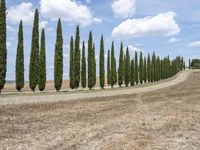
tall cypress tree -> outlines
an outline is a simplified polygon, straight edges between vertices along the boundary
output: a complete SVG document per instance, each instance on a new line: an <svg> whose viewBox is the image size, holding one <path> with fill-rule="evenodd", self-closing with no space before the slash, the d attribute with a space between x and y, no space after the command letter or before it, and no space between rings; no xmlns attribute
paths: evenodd
<svg viewBox="0 0 200 150"><path fill-rule="evenodd" d="M74 81L74 47L73 36L71 36L70 43L70 68L69 72L70 76L70 88L73 89L75 88Z"/></svg>
<svg viewBox="0 0 200 150"><path fill-rule="evenodd" d="M126 53L125 67L125 71L124 78L126 87L128 87L128 86L130 82L130 59L129 50L127 46Z"/></svg>
<svg viewBox="0 0 200 150"><path fill-rule="evenodd" d="M100 80L100 87L103 88L104 88L105 82L105 73L104 58L104 44L103 35L101 36L100 47L100 56L98 57L100 57L99 61L100 60L99 64L100 72L99 70Z"/></svg>
<svg viewBox="0 0 200 150"><path fill-rule="evenodd" d="M150 54L148 54L147 63L147 75L148 83L151 82L151 61Z"/></svg>
<svg viewBox="0 0 200 150"><path fill-rule="evenodd" d="M36 86L38 85L39 71L39 14L37 9L36 8L35 13L33 27L32 34L32 38L31 53L30 57L29 74L29 85L32 91L35 91Z"/></svg>
<svg viewBox="0 0 200 150"><path fill-rule="evenodd" d="M86 86L86 63L85 50L85 43L83 40L82 47L82 63L81 76L81 84L84 89Z"/></svg>
<svg viewBox="0 0 200 150"><path fill-rule="evenodd" d="M135 82L135 64L134 57L131 62L131 86L134 86Z"/></svg>
<svg viewBox="0 0 200 150"><path fill-rule="evenodd" d="M124 73L124 63L123 56L124 58L123 49L123 44L121 41L120 52L119 61L118 76L118 83L121 88L122 83L123 85Z"/></svg>
<svg viewBox="0 0 200 150"><path fill-rule="evenodd" d="M94 65L93 60L93 43L92 32L91 30L89 34L88 47L88 88L91 89L92 89L93 85L93 78L94 80L93 75L93 69Z"/></svg>
<svg viewBox="0 0 200 150"><path fill-rule="evenodd" d="M114 80L114 84L117 84L117 72L116 61L116 57L114 60L114 73L115 77Z"/></svg>
<svg viewBox="0 0 200 150"><path fill-rule="evenodd" d="M139 81L138 78L138 55L136 51L135 54L135 82L137 85Z"/></svg>
<svg viewBox="0 0 200 150"><path fill-rule="evenodd" d="M144 57L143 70L143 79L146 84L147 81L147 66L146 57Z"/></svg>
<svg viewBox="0 0 200 150"><path fill-rule="evenodd" d="M93 73L92 71L93 77L93 88L95 86L96 82L96 60L95 55L96 57L95 52L95 44L93 43L92 55L93 67Z"/></svg>
<svg viewBox="0 0 200 150"><path fill-rule="evenodd" d="M116 70L115 66L116 68L115 64L116 66L115 61L114 47L114 42L112 42L111 51L111 87L113 87L116 82L116 78L115 80L116 75L115 72L116 74Z"/></svg>
<svg viewBox="0 0 200 150"><path fill-rule="evenodd" d="M57 34L55 48L55 52L54 69L54 84L56 91L59 91L60 90L62 85L63 71L63 45L62 28L61 19L58 20L57 30Z"/></svg>
<svg viewBox="0 0 200 150"><path fill-rule="evenodd" d="M189 69L191 69L191 60L189 58Z"/></svg>
<svg viewBox="0 0 200 150"><path fill-rule="evenodd" d="M39 63L40 64L39 67L39 72L40 70L39 75L39 80L38 87L40 91L43 91L45 89L46 81L46 57L45 42L45 31L46 30L42 29L41 40L41 46L40 50Z"/></svg>
<svg viewBox="0 0 200 150"><path fill-rule="evenodd" d="M155 53L154 51L152 57L151 70L151 82L155 81L155 64L156 58Z"/></svg>
<svg viewBox="0 0 200 150"><path fill-rule="evenodd" d="M22 91L21 90L24 86L24 52L23 37L23 24L21 19L19 26L18 37L17 53L16 58L16 88L18 91Z"/></svg>
<svg viewBox="0 0 200 150"><path fill-rule="evenodd" d="M78 25L76 29L75 45L74 65L74 80L75 88L78 88L79 87L80 79L80 34L79 36L80 32L79 27Z"/></svg>
<svg viewBox="0 0 200 150"><path fill-rule="evenodd" d="M141 85L143 82L143 59L142 52L140 52L140 58L139 69L140 83Z"/></svg>
<svg viewBox="0 0 200 150"><path fill-rule="evenodd" d="M1 91L4 87L6 80L5 81L6 77L6 75L7 67L6 69L7 63L7 56L6 39L6 35L7 37L6 30L6 5L5 0L1 0L0 7L0 94L1 92Z"/></svg>
<svg viewBox="0 0 200 150"><path fill-rule="evenodd" d="M108 50L107 61L107 82L109 86L111 83L110 79L111 81L111 66L110 62L111 64L110 55L110 50Z"/></svg>

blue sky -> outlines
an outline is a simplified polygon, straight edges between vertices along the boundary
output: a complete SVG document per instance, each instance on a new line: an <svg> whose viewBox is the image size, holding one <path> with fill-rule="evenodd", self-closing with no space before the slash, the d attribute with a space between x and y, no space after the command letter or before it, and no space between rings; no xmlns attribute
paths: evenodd
<svg viewBox="0 0 200 150"><path fill-rule="evenodd" d="M54 49L56 30L55 32L58 18L61 17L63 26L64 48L64 79L68 78L69 68L69 43L70 36L74 35L76 25L80 24L81 36L81 41L83 40L87 41L89 31L92 30L94 41L96 45L97 65L98 63L99 45L101 33L104 35L106 53L111 46L111 42L115 40L115 53L118 60L119 48L121 39L124 43L124 46L129 46L131 56L133 56L134 51L143 51L145 55L146 53L155 51L157 55L163 57L169 55L174 58L177 55L181 55L187 60L190 58L198 58L200 55L200 8L199 10L200 0L187 1L189 0L107 0L37 0L7 0L7 9L8 13L7 18L7 34L8 63L7 78L9 80L15 80L15 65L17 41L17 36L19 20L22 19L24 23L25 71L25 79L28 80L28 70L31 45L31 34L34 11L37 7L40 12L40 28L45 27L46 33L46 44L47 66L47 75L48 79L53 79Z"/></svg>

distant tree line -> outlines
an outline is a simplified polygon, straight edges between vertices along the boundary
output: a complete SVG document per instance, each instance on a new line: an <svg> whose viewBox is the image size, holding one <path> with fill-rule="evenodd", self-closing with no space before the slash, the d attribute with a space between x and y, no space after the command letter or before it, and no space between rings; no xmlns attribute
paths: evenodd
<svg viewBox="0 0 200 150"><path fill-rule="evenodd" d="M76 89L80 87L84 88L88 87L90 89L95 87L97 78L96 71L97 65L99 65L99 86L103 89L106 84L112 87L118 84L121 88L123 84L127 87L139 84L156 82L157 81L168 78L174 75L178 72L185 69L185 63L183 58L179 56L172 60L168 56L163 58L158 57L154 52L145 57L142 52L135 51L134 57L130 58L130 52L128 47L124 47L122 41L120 46L119 65L117 68L117 61L115 55L115 45L113 40L111 45L111 49L107 51L107 60L105 60L105 48L103 35L101 36L100 43L99 64L96 64L95 51L95 44L93 41L93 35L91 30L89 33L89 37L87 43L88 48L87 59L86 56L86 52L85 41L82 41L82 47L80 47L80 29L77 25L75 37L71 36L70 43L70 56L69 65L70 63L69 74L70 80L69 85L71 89ZM29 71L29 86L33 93L38 85L40 91L45 90L46 82L46 59L45 36L45 29L42 29L41 38L39 38L39 13L36 8L35 12L32 33L32 38ZM61 90L63 78L63 46L62 23L60 18L57 25L54 62L54 86L57 92ZM6 53L7 55L6 46L6 11L5 0L2 0L0 7L0 79L0 91L4 88L6 73ZM24 86L24 59L23 26L23 21L21 20L19 25L16 61L16 88L19 92ZM105 68L105 61L107 61L107 68Z"/></svg>
<svg viewBox="0 0 200 150"><path fill-rule="evenodd" d="M190 67L193 69L200 69L200 59L193 59L190 64Z"/></svg>

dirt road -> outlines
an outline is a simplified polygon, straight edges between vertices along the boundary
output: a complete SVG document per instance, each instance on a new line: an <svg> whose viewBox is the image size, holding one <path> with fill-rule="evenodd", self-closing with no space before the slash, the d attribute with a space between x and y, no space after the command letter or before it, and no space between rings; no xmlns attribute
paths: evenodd
<svg viewBox="0 0 200 150"><path fill-rule="evenodd" d="M104 92L71 94L32 96L24 96L4 97L0 98L1 103L0 110L0 149L47 149L92 150L101 149L105 150L138 149L179 149L183 150L200 149L200 72L188 72L180 73L177 78L172 81L149 87L118 90ZM43 103L38 103L41 99ZM28 102L30 104L24 104Z"/></svg>
<svg viewBox="0 0 200 150"><path fill-rule="evenodd" d="M196 71L192 70L189 70L181 72L174 79L167 82L165 81L158 84L157 83L149 86L144 86L139 87L137 86L133 88L119 88L109 89L111 88L104 90L99 90L99 88L95 88L97 89L93 91L86 90L82 91L68 92L58 93L52 92L45 94L44 92L42 95L38 93L34 94L35 93L27 94L27 97L25 93L19 94L13 96L12 94L10 95L6 95L8 94L1 96L0 94L0 105L15 104L20 104L37 103L52 102L56 102L74 100L82 99L95 98L100 98L112 96L120 96L129 94L133 94L137 93L146 92L157 90L159 89L168 87L182 82L188 77L188 75Z"/></svg>

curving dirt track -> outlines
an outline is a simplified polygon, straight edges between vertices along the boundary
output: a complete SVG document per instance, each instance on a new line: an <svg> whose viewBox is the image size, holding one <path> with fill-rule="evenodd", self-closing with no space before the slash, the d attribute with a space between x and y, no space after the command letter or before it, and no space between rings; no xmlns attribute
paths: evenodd
<svg viewBox="0 0 200 150"><path fill-rule="evenodd" d="M200 149L200 71L187 71L179 74L177 78L171 81L147 87L139 88L134 88L128 89L90 93L52 95L32 96L5 96L0 98L0 149L47 149L92 150L101 149L105 150L138 149L179 149L183 150Z"/></svg>

